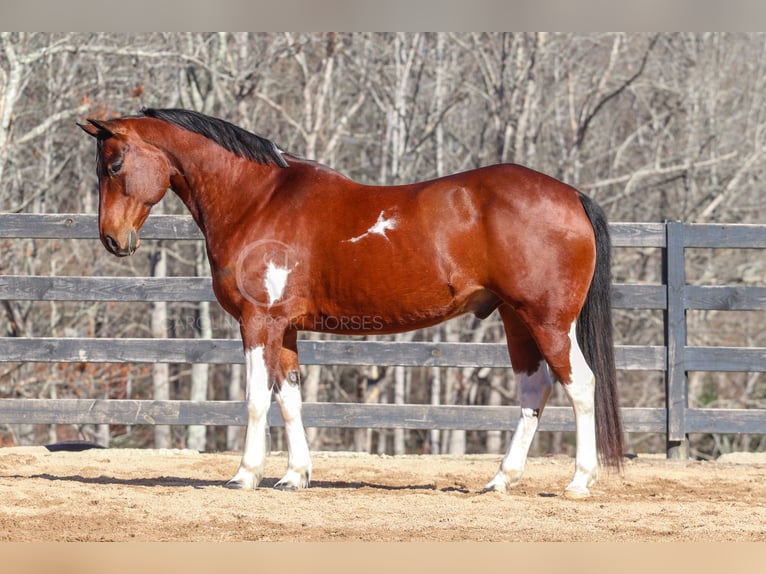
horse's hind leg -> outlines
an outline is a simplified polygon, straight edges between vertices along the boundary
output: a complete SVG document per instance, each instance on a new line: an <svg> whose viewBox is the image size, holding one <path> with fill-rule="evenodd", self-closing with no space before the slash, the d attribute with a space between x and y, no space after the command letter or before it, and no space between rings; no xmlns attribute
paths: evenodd
<svg viewBox="0 0 766 574"><path fill-rule="evenodd" d="M532 325L528 328L532 331L540 352L545 357L552 378L560 382L573 408L575 417L576 445L575 475L563 494L571 498L582 498L590 496L589 487L596 481L598 473L598 458L595 429L595 406L594 402L595 380L593 372L587 363L579 346L576 335L576 325L573 320L567 328L555 327L553 322Z"/></svg>
<svg viewBox="0 0 766 574"><path fill-rule="evenodd" d="M513 310L506 306L501 306L500 311L504 324L513 369L519 380L521 415L506 454L495 477L485 486L484 491L506 492L521 480L530 446L538 426L539 419L552 390L552 381L548 366L530 332Z"/></svg>
<svg viewBox="0 0 766 574"><path fill-rule="evenodd" d="M576 338L576 327L573 322L569 333L570 345L569 360L571 376L569 380L561 379L564 390L574 410L576 430L576 468L574 478L567 487L564 494L570 498L584 498L590 496L589 487L596 481L598 474L598 459L595 428L595 407L594 403L595 381L594 374L585 360Z"/></svg>

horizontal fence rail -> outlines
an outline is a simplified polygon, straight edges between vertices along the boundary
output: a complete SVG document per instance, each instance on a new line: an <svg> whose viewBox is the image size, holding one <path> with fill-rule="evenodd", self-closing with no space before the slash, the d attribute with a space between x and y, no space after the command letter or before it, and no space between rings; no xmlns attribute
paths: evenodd
<svg viewBox="0 0 766 574"><path fill-rule="evenodd" d="M241 341L224 339L58 338L19 338L0 338L0 350L3 362L122 363L169 363L244 364ZM302 365L441 367L511 367L510 361L505 343L454 343L367 341L301 341L297 345ZM617 368L624 370L652 370L663 371L666 367L665 348L658 346L618 346L615 351Z"/></svg>
<svg viewBox="0 0 766 574"><path fill-rule="evenodd" d="M71 301L116 301L127 302L140 301L195 302L216 300L209 277L169 277L163 278L141 277L86 277L1 275L0 280L0 300ZM663 286L614 284L612 296L614 308L632 308L665 309L666 290ZM750 304L761 296L758 291L739 290L742 292L719 292L717 296L724 299L728 297L739 300L742 305ZM711 290L707 298L716 297L716 292Z"/></svg>
<svg viewBox="0 0 766 574"><path fill-rule="evenodd" d="M663 284L614 284L612 298L614 308L661 310L664 316L665 344L661 346L617 345L616 353L617 369L665 372L667 392L665 408L622 408L626 432L665 433L670 456L685 456L687 436L692 433L766 433L766 411L753 409L696 409L688 407L688 371L766 371L766 348L687 346L686 310L717 310L746 311L766 309L766 286L714 286L685 284L685 249L692 248L766 249L766 225L713 225L672 223L613 223L610 227L614 248L657 248L663 252ZM246 425L246 407L241 401L164 401L77 399L0 399L0 423ZM228 339L184 339L0 337L0 362L189 363L244 363L240 341ZM0 300L47 301L189 302L215 301L209 277L125 277L29 276L0 274ZM510 367L505 344L475 343L398 342L348 339L298 342L302 365L366 365L452 367ZM306 427L514 430L519 407L450 406L326 403L306 403L303 408ZM78 214L0 214L0 239L98 239L97 216ZM143 240L202 240L201 234L189 216L150 216L141 232ZM540 430L571 431L575 428L571 408L549 407L541 421ZM277 408L272 404L269 425L283 425Z"/></svg>
<svg viewBox="0 0 766 574"><path fill-rule="evenodd" d="M99 239L98 220L96 214L50 214L0 213L2 224L0 228L0 238L29 239ZM203 236L191 217L175 215L150 215L141 230L141 239L152 240L202 240ZM665 223L611 223L610 227L613 247L665 247L666 239Z"/></svg>

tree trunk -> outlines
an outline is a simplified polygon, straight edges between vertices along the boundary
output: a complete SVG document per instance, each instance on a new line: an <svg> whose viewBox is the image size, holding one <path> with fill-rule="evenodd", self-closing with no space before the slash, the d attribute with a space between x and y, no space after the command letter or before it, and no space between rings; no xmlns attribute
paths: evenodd
<svg viewBox="0 0 766 574"><path fill-rule="evenodd" d="M209 376L210 369L208 364L200 364L194 363L191 369L191 377L190 400L200 402L207 401ZM204 301L198 304L198 322L195 331L199 339L212 339L212 325L210 313L210 302ZM187 448L204 451L206 446L206 425L191 425L188 427ZM198 241L196 252L196 270L197 276L208 276L206 261L205 245Z"/></svg>
<svg viewBox="0 0 766 574"><path fill-rule="evenodd" d="M463 383L461 377L462 373L460 368L445 368L445 375L446 382L445 387L445 400L447 404L458 405L464 402L464 392ZM449 453L459 455L465 454L466 448L466 431L461 429L456 429L449 432L447 448ZM460 342L460 334L457 320L447 321L444 326L445 338L447 342Z"/></svg>
<svg viewBox="0 0 766 574"><path fill-rule="evenodd" d="M238 363L230 365L230 377L227 391L229 400L235 401L239 401L243 400L242 393L242 365ZM242 427L236 426L228 426L226 432L226 446L227 450L237 451L242 449Z"/></svg>
<svg viewBox="0 0 766 574"><path fill-rule="evenodd" d="M398 405L402 405L406 403L406 391L408 371L403 366L396 366L394 370L394 404ZM402 428L395 428L393 432L394 440L394 455L402 455L406 453L406 429Z"/></svg>
<svg viewBox="0 0 766 574"><path fill-rule="evenodd" d="M369 440L370 434L367 429L362 428L353 430L354 440L354 451L359 452L369 452ZM367 374L364 370L358 375L356 403L366 403L366 399L368 386L368 379Z"/></svg>
<svg viewBox="0 0 766 574"><path fill-rule="evenodd" d="M319 401L319 389L321 377L321 365L309 365L306 369L306 375L302 383L303 401L307 403L315 403ZM318 429L314 427L306 427L306 432L307 440L310 448L318 448L321 441L321 436Z"/></svg>
<svg viewBox="0 0 766 574"><path fill-rule="evenodd" d="M496 369L491 372L489 379L490 389L488 404L491 406L498 406L502 404L502 394L499 390L503 384L505 378L502 373ZM502 441L502 431L491 431L487 431L486 450L487 454L496 454L501 453L503 448Z"/></svg>
<svg viewBox="0 0 766 574"><path fill-rule="evenodd" d="M394 367L394 404L402 405L407 404L408 390L411 371L401 366ZM402 455L406 453L407 429L399 428L393 429L394 451L394 455ZM397 334L394 339L401 343L412 341L415 333L411 331Z"/></svg>
<svg viewBox="0 0 766 574"><path fill-rule="evenodd" d="M153 396L154 401L164 401L169 400L169 365L165 363L153 363L152 368ZM157 301L152 304L151 325L152 337L158 339L167 338L167 303L163 301ZM152 256L152 276L160 278L167 276L167 259L166 250L161 241ZM169 425L154 425L154 438L155 448L171 448L171 430ZM162 213L162 204L158 204L155 208L155 213Z"/></svg>
<svg viewBox="0 0 766 574"><path fill-rule="evenodd" d="M430 404L437 407L441 402L440 398L441 394L441 375L442 371L440 367L431 367L430 395ZM441 446L441 431L438 429L432 429L429 433L430 450L431 454L440 454ZM437 344L441 339L438 328L434 330L433 340Z"/></svg>

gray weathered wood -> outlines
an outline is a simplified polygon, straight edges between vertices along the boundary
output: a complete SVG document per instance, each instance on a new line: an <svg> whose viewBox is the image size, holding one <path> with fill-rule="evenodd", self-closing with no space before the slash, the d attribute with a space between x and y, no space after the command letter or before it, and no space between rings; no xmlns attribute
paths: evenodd
<svg viewBox="0 0 766 574"><path fill-rule="evenodd" d="M246 403L240 401L207 401L203 402L175 401L76 399L0 399L0 422L8 424L147 424L243 426L247 423ZM335 403L305 403L303 416L307 427L500 430L514 430L518 415L518 407L450 406ZM688 433L766 433L766 411L755 409L688 409ZM664 432L666 423L664 409L653 408L624 408L623 417L626 432ZM569 407L548 407L541 421L540 431L574 431L574 421ZM272 403L268 418L270 426L284 426L276 404Z"/></svg>
<svg viewBox="0 0 766 574"><path fill-rule="evenodd" d="M681 224L673 223L611 223L610 228L613 247L656 248L664 250L664 285L614 284L613 301L614 308L663 309L665 316L666 346L617 346L617 367L622 370L654 370L667 372L667 403L665 409L622 409L626 432L667 432L669 455L684 448L689 433L706 432L735 433L766 433L766 412L762 410L688 409L686 371L766 371L766 348L686 347L686 309L755 310L766 309L766 286L701 286L685 284L684 248L766 248L766 225ZM244 361L239 340L0 338L0 362L107 362L240 363ZM236 402L49 400L0 399L0 421L11 422L122 424L173 424L246 425L245 404ZM0 276L0 300L85 301L215 301L209 278L65 277ZM479 366L506 367L510 365L505 344L405 343L344 339L329 341L299 341L299 354L303 365ZM355 428L383 428L508 430L515 428L518 407L325 404L305 404L304 416L307 426L337 426ZM0 238L99 239L96 214L10 214L0 214ZM151 215L140 233L143 240L199 240L203 238L190 216ZM541 422L540 430L574 430L571 409L549 406ZM268 416L271 425L282 425L278 410L273 405Z"/></svg>
<svg viewBox="0 0 766 574"><path fill-rule="evenodd" d="M98 216L94 214L30 214L0 213L0 238L79 239L98 239ZM140 232L141 239L199 240L204 238L192 218L187 215L150 215Z"/></svg>
<svg viewBox="0 0 766 574"><path fill-rule="evenodd" d="M684 301L686 309L708 310L766 310L766 287L756 286L705 286L687 285L685 289Z"/></svg>
<svg viewBox="0 0 766 574"><path fill-rule="evenodd" d="M215 339L174 339L104 338L100 339L86 338L0 338L0 362L66 362L124 363L244 363L241 343L237 340Z"/></svg>
<svg viewBox="0 0 766 574"><path fill-rule="evenodd" d="M689 408L687 412L688 433L711 433L734 434L741 433L766 434L766 409L707 409Z"/></svg>
<svg viewBox="0 0 766 574"><path fill-rule="evenodd" d="M620 222L609 224L612 247L665 247L666 238L665 227L663 223L640 223Z"/></svg>
<svg viewBox="0 0 766 574"><path fill-rule="evenodd" d="M364 341L350 339L346 340L322 341L300 340L298 348L300 362L305 365L381 365L414 367L419 366L434 367L438 366L463 367L481 366L488 367L511 367L507 348L504 344L492 343L469 344L455 343L410 342L406 343L390 341Z"/></svg>
<svg viewBox="0 0 766 574"><path fill-rule="evenodd" d="M70 276L10 276L0 276L0 300L78 301L187 301L191 302L204 301L216 301L210 278L206 277L92 277Z"/></svg>
<svg viewBox="0 0 766 574"><path fill-rule="evenodd" d="M683 242L686 247L707 248L754 248L761 249L766 248L766 225L739 224L684 224Z"/></svg>
<svg viewBox="0 0 766 574"><path fill-rule="evenodd" d="M154 363L195 363L228 364L245 362L240 340L220 339L144 339L118 338L114 339L72 338L38 338L0 337L0 362L35 362ZM505 344L487 343L486 344L375 341L349 340L299 341L298 346L300 360L303 365L408 366L469 367L511 367ZM665 370L664 347L617 346L616 357L618 368L632 370Z"/></svg>
<svg viewBox="0 0 766 574"><path fill-rule="evenodd" d="M0 300L81 301L216 301L210 277L94 277L72 276L33 276L1 275L0 280ZM666 304L666 288L662 285L614 284L612 292L614 308L653 309L664 309Z"/></svg>
<svg viewBox="0 0 766 574"><path fill-rule="evenodd" d="M665 346L643 346L615 345L615 361L616 365L619 370L626 370L667 371L667 351Z"/></svg>
<svg viewBox="0 0 766 574"><path fill-rule="evenodd" d="M614 308L639 309L665 309L667 304L667 293L665 285L616 284L612 284L612 304Z"/></svg>
<svg viewBox="0 0 766 574"><path fill-rule="evenodd" d="M216 425L245 425L247 421L246 403L239 401L213 401L197 402L177 400L164 401L142 400L84 399L0 399L0 422L11 423L46 424L50 423L65 424L97 424L156 425L165 424L182 425L193 424Z"/></svg>
<svg viewBox="0 0 766 574"><path fill-rule="evenodd" d="M687 338L686 331L686 311L683 303L685 280L684 245L683 238L684 225L678 222L667 222L666 227L667 235L665 255L663 261L663 270L665 282L667 286L667 309L665 313L665 339L668 355L668 367L666 379L666 399L668 415L667 437L669 456L675 457L677 446L685 441L687 436L685 416L688 404L686 367L684 352Z"/></svg>
<svg viewBox="0 0 766 574"><path fill-rule="evenodd" d="M757 372L766 372L766 348L708 347L693 347L686 347L685 367L689 371L738 372L746 371Z"/></svg>
<svg viewBox="0 0 766 574"><path fill-rule="evenodd" d="M243 426L247 424L246 402L241 401L207 401L203 402L177 401L78 399L0 399L0 422L8 424L90 424ZM451 406L333 403L304 403L303 417L306 427L381 428L488 430L514 430L519 416L518 406ZM664 432L665 416L663 409L630 408L622 410L626 432ZM574 431L574 419L572 409L568 407L547 407L538 428L544 431ZM268 425L273 426L284 426L277 404L272 402L268 415Z"/></svg>
<svg viewBox="0 0 766 574"><path fill-rule="evenodd" d="M48 238L71 239L98 239L98 216L94 214L56 214L0 213L0 238ZM192 240L202 239L202 235L191 217L187 215L150 215L140 232L142 239ZM611 243L616 247L664 247L665 243L664 225L660 223L628 223L610 223Z"/></svg>
<svg viewBox="0 0 766 574"><path fill-rule="evenodd" d="M0 213L0 238L82 239L94 239L98 238L97 216L88 214L54 214Z"/></svg>

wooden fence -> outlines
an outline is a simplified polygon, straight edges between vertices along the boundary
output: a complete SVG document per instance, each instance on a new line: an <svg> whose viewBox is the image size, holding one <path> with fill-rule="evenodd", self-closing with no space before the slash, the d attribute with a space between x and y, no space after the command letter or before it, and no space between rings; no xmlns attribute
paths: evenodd
<svg viewBox="0 0 766 574"><path fill-rule="evenodd" d="M688 408L687 371L766 371L766 348L699 347L687 345L687 309L766 310L766 286L705 286L685 284L685 248L766 248L766 225L711 225L672 223L613 223L611 227L614 248L652 247L662 249L663 283L654 285L614 284L613 307L663 310L666 344L659 346L617 345L617 369L666 372L666 408L622 408L626 432L665 433L670 457L686 457L689 433L741 433L766 434L766 410ZM246 425L246 407L242 401L173 401L78 399L0 399L0 423L227 425ZM2 337L0 341L0 362L219 363L243 362L240 340L39 338ZM0 275L0 300L79 301L215 301L209 278L85 277ZM304 405L304 422L310 427L513 430L518 414L517 408L505 406L446 406L338 403L308 403ZM505 344L489 344L365 341L347 340L299 341L299 353L302 365L383 365L465 367L510 367ZM97 221L94 215L0 214L0 238L98 239ZM142 230L142 239L197 240L202 236L189 216L151 216ZM575 429L571 408L549 406L539 428L545 431L566 431ZM268 414L271 427L284 424L274 404Z"/></svg>

